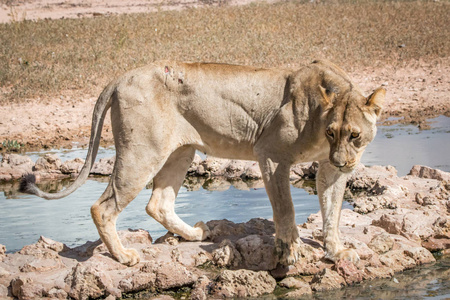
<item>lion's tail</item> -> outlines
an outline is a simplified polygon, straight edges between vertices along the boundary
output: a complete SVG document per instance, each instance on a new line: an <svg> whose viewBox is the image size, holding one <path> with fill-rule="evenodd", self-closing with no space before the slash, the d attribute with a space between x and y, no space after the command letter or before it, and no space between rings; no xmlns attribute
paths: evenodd
<svg viewBox="0 0 450 300"><path fill-rule="evenodd" d="M50 200L63 198L67 196L83 185L86 180L87 179L95 161L99 146L101 135L103 125L106 113L111 106L111 98L116 86L115 81L113 81L103 90L98 99L94 109L91 130L91 134L88 151L84 165L77 178L67 189L57 193L47 193L40 190L35 184L36 179L34 174L27 174L22 180L20 186L20 191L25 193L37 195L38 196Z"/></svg>

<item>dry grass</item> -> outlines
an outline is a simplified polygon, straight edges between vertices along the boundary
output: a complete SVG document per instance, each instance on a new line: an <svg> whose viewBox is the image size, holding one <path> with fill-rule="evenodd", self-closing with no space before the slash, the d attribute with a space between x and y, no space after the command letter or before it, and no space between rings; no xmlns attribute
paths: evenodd
<svg viewBox="0 0 450 300"><path fill-rule="evenodd" d="M225 7L104 17L87 19L28 21L0 25L0 83L2 90L0 101L16 101L44 95L57 95L61 90L74 89L84 94L97 95L107 82L124 71L146 64L157 59L172 59L192 61L208 61L265 66L297 66L321 57L334 61L348 70L362 66L379 66L385 64L400 66L419 59L433 60L450 55L450 39L448 17L450 2L398 1L367 1L324 2L320 3L281 2L273 5L261 4L237 7Z"/></svg>

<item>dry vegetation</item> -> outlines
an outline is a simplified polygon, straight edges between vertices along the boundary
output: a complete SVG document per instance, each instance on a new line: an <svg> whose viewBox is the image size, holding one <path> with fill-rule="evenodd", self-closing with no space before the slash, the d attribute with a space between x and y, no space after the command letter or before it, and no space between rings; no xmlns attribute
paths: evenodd
<svg viewBox="0 0 450 300"><path fill-rule="evenodd" d="M418 60L433 61L450 56L450 39L448 17L450 2L406 1L356 1L324 1L317 3L287 1L274 4L258 4L243 6L195 9L80 19L25 21L0 24L0 103L47 95L54 95L63 90L75 89L84 94L97 95L106 83L119 74L157 59L172 59L194 61L208 61L267 66L298 66L319 57L327 58L350 70L364 66L380 66L386 64L400 67Z"/></svg>

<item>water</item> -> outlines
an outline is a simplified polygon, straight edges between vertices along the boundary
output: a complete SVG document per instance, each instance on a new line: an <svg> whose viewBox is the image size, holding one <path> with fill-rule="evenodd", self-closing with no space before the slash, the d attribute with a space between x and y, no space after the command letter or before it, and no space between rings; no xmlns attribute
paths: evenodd
<svg viewBox="0 0 450 300"><path fill-rule="evenodd" d="M424 165L450 172L450 117L441 116L430 120L431 129L425 130L420 130L417 126L400 124L389 126L379 126L376 138L372 142L367 148L362 158L362 163L366 165L393 165L398 171L398 175L403 176L409 173L413 165Z"/></svg>
<svg viewBox="0 0 450 300"><path fill-rule="evenodd" d="M8 252L19 251L24 245L35 243L41 235L64 243L71 247L80 245L89 240L93 241L98 239L98 234L90 215L90 207L101 195L106 188L107 184L105 180L88 180L84 185L67 197L59 200L50 201L31 195L26 195L10 192L0 196L1 207L0 214L0 243L6 246ZM251 191L238 189L231 185L226 191L210 191L202 188L196 191L188 191L186 187L182 187L176 201L176 212L186 223L193 225L199 221L226 219L235 222L245 222L254 217L272 218L272 209L267 195L264 188L252 188ZM141 228L149 231L153 238L157 238L167 232L162 225L146 214L145 208L151 195L151 189L144 189L119 216L117 226L119 230L131 228ZM291 191L296 211L296 223L303 223L311 213L316 213L320 210L317 196L309 194L305 189L292 187ZM49 188L54 190L57 183L51 183L55 186ZM350 204L346 204L345 208L350 208Z"/></svg>

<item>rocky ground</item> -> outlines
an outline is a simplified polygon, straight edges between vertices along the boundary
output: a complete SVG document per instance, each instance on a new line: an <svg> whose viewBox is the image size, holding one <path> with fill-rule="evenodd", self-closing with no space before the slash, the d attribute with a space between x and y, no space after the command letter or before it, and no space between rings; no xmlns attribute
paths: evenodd
<svg viewBox="0 0 450 300"><path fill-rule="evenodd" d="M297 226L302 238L301 259L293 266L286 267L280 266L274 253L274 224L270 220L256 219L237 224L224 219L206 223L213 235L205 242L187 242L169 233L155 241L144 229L119 232L124 245L138 249L142 260L135 266L128 268L113 260L100 240L70 249L64 244L43 237L35 244L26 246L17 253L5 254L6 248L0 246L0 297L26 299L46 297L83 299L105 297L111 299L135 293L147 296L165 295L169 297L183 296L192 299L204 299L208 297L256 297L276 291L289 298L342 287L366 280L392 277L397 272L436 261L431 252L439 252L444 255L450 255L450 173L415 165L408 176L398 177L393 167L365 167L360 165L348 182L347 197L353 202L354 210L343 210L340 225L341 237L347 247L355 248L362 260L356 265L344 260L333 263L325 259L322 241L322 222L320 214L312 214L305 223ZM185 184L193 190L202 185L206 179L218 189L229 184L246 184L241 180L253 179L253 184L259 185L260 174L255 162L234 161L196 157ZM33 164L29 158L17 155L5 155L0 167L1 178L10 180L24 172L34 172L41 181L76 175L84 161L77 159L63 163L55 156L48 155ZM318 163L296 165L292 168L291 179L294 184L301 186L304 179L314 179ZM106 175L111 172L114 158L101 160L94 168L93 173Z"/></svg>

